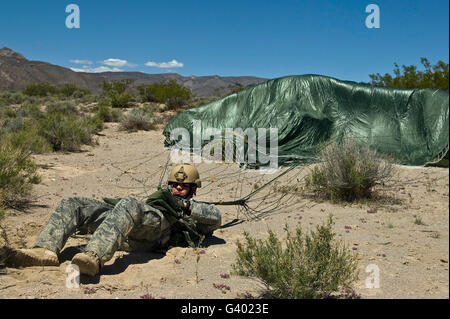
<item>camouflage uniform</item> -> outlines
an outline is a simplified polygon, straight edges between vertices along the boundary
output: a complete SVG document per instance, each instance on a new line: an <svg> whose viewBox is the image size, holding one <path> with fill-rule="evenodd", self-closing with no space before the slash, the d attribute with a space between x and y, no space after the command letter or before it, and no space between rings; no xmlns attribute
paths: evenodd
<svg viewBox="0 0 450 319"><path fill-rule="evenodd" d="M101 265L111 259L116 250L134 251L139 250L150 250L163 247L175 235L180 233L179 229L172 224L161 211L145 203L131 197L121 198L115 206L107 203L92 199L80 197L72 197L63 199L49 219L33 247L42 247L57 253L61 251L70 235L77 231L85 231L93 234L85 250L95 252L100 259ZM182 217L184 224L188 224L195 233L206 235L210 234L221 225L221 215L219 210L213 205L190 200L190 213Z"/></svg>

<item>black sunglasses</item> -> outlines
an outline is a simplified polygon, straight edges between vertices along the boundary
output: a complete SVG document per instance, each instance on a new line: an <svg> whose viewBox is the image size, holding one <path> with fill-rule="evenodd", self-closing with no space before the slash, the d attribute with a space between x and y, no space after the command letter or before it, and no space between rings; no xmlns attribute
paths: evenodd
<svg viewBox="0 0 450 319"><path fill-rule="evenodd" d="M190 184L176 183L171 183L171 185L170 183L171 187L176 188L179 186L183 187L181 188L186 188L190 187Z"/></svg>

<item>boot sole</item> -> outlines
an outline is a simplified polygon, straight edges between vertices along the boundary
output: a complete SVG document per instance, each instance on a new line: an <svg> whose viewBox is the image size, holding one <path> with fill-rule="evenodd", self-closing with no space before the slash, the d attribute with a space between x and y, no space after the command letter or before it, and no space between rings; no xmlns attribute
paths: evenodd
<svg viewBox="0 0 450 319"><path fill-rule="evenodd" d="M92 263L81 258L77 258L76 256L72 259L71 263L77 265L79 268L80 274L84 274L92 277L98 274L99 270L98 268L96 269L95 270L95 266L92 265Z"/></svg>
<svg viewBox="0 0 450 319"><path fill-rule="evenodd" d="M37 257L29 255L20 251L16 251L8 258L9 264L14 267L21 267L44 266L59 266L59 261L57 261L50 259L41 259Z"/></svg>

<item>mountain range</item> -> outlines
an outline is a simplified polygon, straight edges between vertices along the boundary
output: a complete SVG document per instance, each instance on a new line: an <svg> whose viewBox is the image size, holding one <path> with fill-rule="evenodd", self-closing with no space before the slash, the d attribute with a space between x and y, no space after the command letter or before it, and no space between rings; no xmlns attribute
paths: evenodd
<svg viewBox="0 0 450 319"><path fill-rule="evenodd" d="M68 68L63 67L40 61L31 61L27 59L21 54L5 47L0 50L0 90L19 91L24 89L28 85L34 83L45 82L59 87L65 84L74 84L81 88L87 89L94 93L100 93L103 81L116 81L128 79L134 81L130 87L132 90L142 84L147 84L158 83L168 80L176 80L179 84L189 88L192 92L201 97L211 97L219 94L226 94L234 87L244 87L258 84L267 81L268 79L249 76L232 76L222 77L217 75L207 76L184 76L174 73L152 74L140 72L104 72L96 73L76 72Z"/></svg>

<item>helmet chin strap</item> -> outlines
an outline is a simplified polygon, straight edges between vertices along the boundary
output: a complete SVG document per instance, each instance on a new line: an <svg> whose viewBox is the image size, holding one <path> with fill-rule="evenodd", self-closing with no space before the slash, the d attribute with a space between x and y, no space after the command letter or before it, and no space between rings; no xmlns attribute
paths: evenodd
<svg viewBox="0 0 450 319"><path fill-rule="evenodd" d="M191 183L189 192L184 198L184 199L188 199L188 200L194 196L195 194L194 186Z"/></svg>

